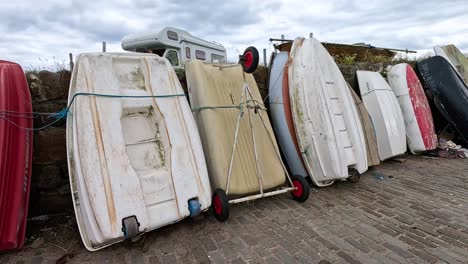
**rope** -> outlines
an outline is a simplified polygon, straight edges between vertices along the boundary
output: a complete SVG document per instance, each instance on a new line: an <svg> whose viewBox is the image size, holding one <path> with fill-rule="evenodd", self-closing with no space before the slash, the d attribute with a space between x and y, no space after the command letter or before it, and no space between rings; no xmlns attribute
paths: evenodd
<svg viewBox="0 0 468 264"><path fill-rule="evenodd" d="M230 106L210 106L198 107L192 108L192 112L198 112L203 110L212 109L239 109L243 108L239 105L232 105Z"/></svg>
<svg viewBox="0 0 468 264"><path fill-rule="evenodd" d="M132 95L101 94L99 93L75 93L66 108L58 112L52 113L30 112L20 112L4 110L0 110L0 119L4 120L9 123L21 129L36 131L43 130L47 128L52 126L57 123L61 120L66 118L74 101L77 96L93 96L97 97L118 98L167 98L186 96L185 94L178 94L156 95L146 95L142 96ZM9 117L34 119L41 115L45 115L55 119L55 120L48 124L38 128L32 128L24 127L13 121L8 118Z"/></svg>
<svg viewBox="0 0 468 264"><path fill-rule="evenodd" d="M127 95L119 95L109 94L89 93L76 93L72 98L67 108L70 108L72 104L77 96L94 96L99 97L118 98L168 98L186 96L185 94L178 94L158 95L147 95L143 96Z"/></svg>
<svg viewBox="0 0 468 264"><path fill-rule="evenodd" d="M45 129L53 125L61 120L62 119L57 119L50 123L46 125L39 128L32 128L24 127L9 119L2 116L0 116L0 119L4 120L9 123L17 127L18 128L30 131L37 131Z"/></svg>
<svg viewBox="0 0 468 264"><path fill-rule="evenodd" d="M270 86L268 83L268 87L269 87L267 95L263 101L264 104L269 97L270 93L270 91L271 87L274 87L277 83L280 78L280 77L284 76L284 66L283 68L276 78L272 86Z"/></svg>
<svg viewBox="0 0 468 264"><path fill-rule="evenodd" d="M0 115L11 116L15 117L32 118L36 118L39 116L50 116L56 114L56 112L23 112L4 110L0 110Z"/></svg>
<svg viewBox="0 0 468 264"><path fill-rule="evenodd" d="M262 110L266 111L267 110L262 103L252 99L253 100L245 100L247 101L241 103L238 105L232 105L214 106L210 106L196 107L192 108L192 112L198 112L203 110L214 109L237 109L242 110L244 104L247 108L251 108L255 109ZM248 103L253 102L254 104L254 106L253 106Z"/></svg>

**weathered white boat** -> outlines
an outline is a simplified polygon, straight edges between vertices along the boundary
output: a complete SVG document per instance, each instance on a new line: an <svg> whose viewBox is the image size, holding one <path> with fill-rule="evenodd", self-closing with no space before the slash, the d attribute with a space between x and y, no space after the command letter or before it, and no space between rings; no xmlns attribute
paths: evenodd
<svg viewBox="0 0 468 264"><path fill-rule="evenodd" d="M287 67L285 68L289 53L284 51L276 54L270 66L269 81L269 102L272 124L284 157L292 174L307 177L308 173L305 168L302 160L302 156L299 150L292 117L289 95L289 90L287 74Z"/></svg>
<svg viewBox="0 0 468 264"><path fill-rule="evenodd" d="M405 63L401 63L390 67L387 77L389 84L398 100L404 118L408 148L414 154L423 152L435 149L437 145L437 137L434 130L432 115L430 107L421 84L418 79L416 74L410 65Z"/></svg>
<svg viewBox="0 0 468 264"><path fill-rule="evenodd" d="M405 125L402 112L397 99L390 87L380 73L367 71L357 71L357 76L362 100L370 115L375 129L380 159L383 160L403 154L406 150L406 136Z"/></svg>
<svg viewBox="0 0 468 264"><path fill-rule="evenodd" d="M359 116L346 82L339 69L333 59L319 41L312 39L297 38L293 43L290 55L288 75L289 79L289 91L294 124L300 150L306 167L316 186L326 186L338 179L345 179L351 176L350 180L354 181L358 179L360 173L364 173L368 169L364 136Z"/></svg>
<svg viewBox="0 0 468 264"><path fill-rule="evenodd" d="M452 45L438 46L434 47L434 52L438 55L444 57L452 66L468 86L468 59L455 45L451 44Z"/></svg>
<svg viewBox="0 0 468 264"><path fill-rule="evenodd" d="M78 225L83 242L88 250L94 251L129 238L134 238L145 232L176 222L190 215L194 215L210 207L211 193L205 160L201 143L191 111L182 89L173 68L167 60L151 54L113 53L90 53L79 55L72 75L69 98L70 110L67 121L67 144L69 171L73 201Z"/></svg>

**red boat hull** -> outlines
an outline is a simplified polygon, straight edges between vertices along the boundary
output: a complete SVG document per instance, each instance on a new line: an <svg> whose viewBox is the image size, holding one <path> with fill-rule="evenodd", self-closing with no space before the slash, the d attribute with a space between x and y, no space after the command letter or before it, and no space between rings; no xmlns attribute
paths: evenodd
<svg viewBox="0 0 468 264"><path fill-rule="evenodd" d="M434 125L432 115L427 98L426 97L422 86L416 74L411 66L407 65L406 71L406 75L409 93L414 111L416 118L424 144L426 150L434 150L437 146L437 137L434 129Z"/></svg>
<svg viewBox="0 0 468 264"><path fill-rule="evenodd" d="M25 75L20 65L10 62L0 60L0 251L13 250L21 248L24 245L31 176L32 151L33 135L32 131L24 128L32 128L33 124L30 114L32 110L31 97Z"/></svg>

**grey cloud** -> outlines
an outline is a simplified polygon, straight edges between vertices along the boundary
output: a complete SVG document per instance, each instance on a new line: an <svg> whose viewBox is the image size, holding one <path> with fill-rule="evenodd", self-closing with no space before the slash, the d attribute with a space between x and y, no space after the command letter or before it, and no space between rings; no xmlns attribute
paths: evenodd
<svg viewBox="0 0 468 264"><path fill-rule="evenodd" d="M36 61L38 57L49 57L66 58L69 52L75 53L98 50L100 41L107 41L109 46L119 50L121 38L126 34L148 31L157 31L166 26L173 26L184 29L197 36L222 43L228 48L228 56L232 58L236 56L236 50L241 50L250 45L255 45L259 48L270 48L268 41L268 37L279 37L282 33L291 38L311 32L322 41L347 43L366 42L378 46L415 49L430 49L434 45L441 42L456 42L461 50L468 51L468 14L468 2L455 0L442 2L429 0L400 1L392 0L363 2L359 1L335 0L309 2L289 0L256 1L252 0L226 1L207 0L203 1L185 0L181 1L141 0L93 1L88 0L74 1L40 1L25 0L18 3L0 3L0 16L2 20L0 27L0 56L26 64ZM324 8L325 12L319 12L320 8Z"/></svg>
<svg viewBox="0 0 468 264"><path fill-rule="evenodd" d="M431 40L434 35L445 35L445 31L438 31L430 30L438 23L452 18L463 17L468 21L468 8L467 4L460 1L447 1L442 4L435 1L414 1L410 2L402 1L393 1L381 2L375 6L360 6L354 5L352 1L345 5L341 0L334 3L332 12L324 17L311 17L306 14L297 17L297 24L313 25L314 31L319 35L332 36L334 41L365 42L380 46L399 47L413 49L424 49L431 48L432 43ZM453 25L459 28L459 33L468 31L467 24L460 23ZM349 14L351 9L353 17L352 19L342 14ZM467 49L468 47L465 45L459 48Z"/></svg>

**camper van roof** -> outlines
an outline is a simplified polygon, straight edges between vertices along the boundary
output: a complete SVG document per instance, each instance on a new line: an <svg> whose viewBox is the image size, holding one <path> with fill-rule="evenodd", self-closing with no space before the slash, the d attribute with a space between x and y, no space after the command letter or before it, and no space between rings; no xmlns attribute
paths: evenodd
<svg viewBox="0 0 468 264"><path fill-rule="evenodd" d="M186 31L179 29L171 27L166 27L157 33L151 32L147 33L133 34L125 36L121 41L121 45L124 50L132 50L138 48L149 48L161 46L168 46L178 48L180 48L180 44L184 41L194 44L198 45L203 46L225 52L225 48L221 44L214 42L207 41L192 35Z"/></svg>

